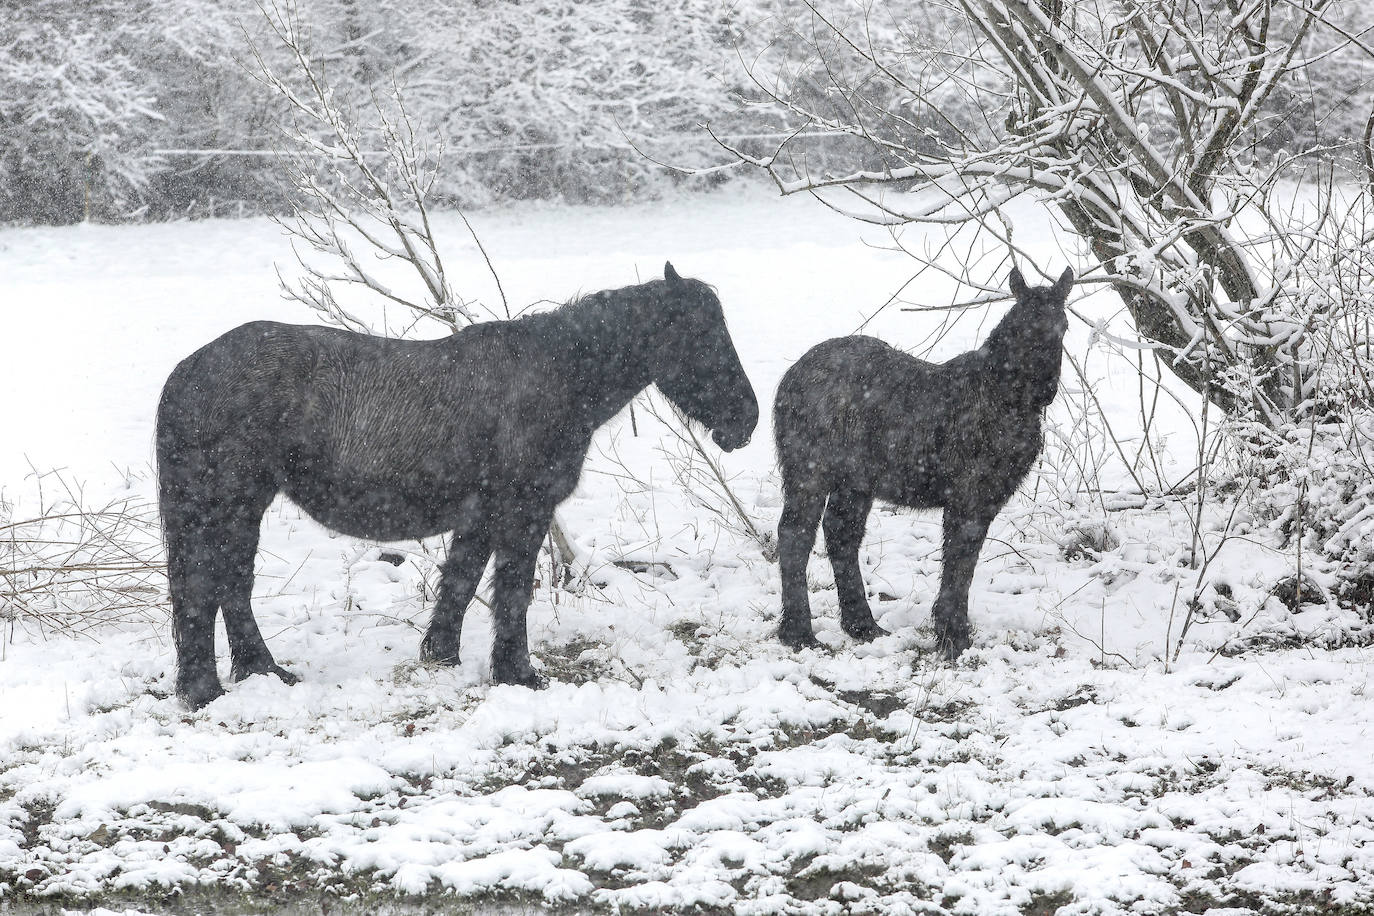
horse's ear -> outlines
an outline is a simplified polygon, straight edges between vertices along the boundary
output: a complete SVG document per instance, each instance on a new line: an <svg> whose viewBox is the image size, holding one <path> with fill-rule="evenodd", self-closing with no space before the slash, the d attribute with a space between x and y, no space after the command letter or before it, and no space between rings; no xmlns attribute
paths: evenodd
<svg viewBox="0 0 1374 916"><path fill-rule="evenodd" d="M675 288L682 285L682 279L675 270L670 262L665 262L664 277L669 288Z"/></svg>
<svg viewBox="0 0 1374 916"><path fill-rule="evenodd" d="M1027 288L1023 277L1018 268L1013 267L1009 276L1008 282L1010 291L1015 298L1020 299L1025 295Z"/></svg>
<svg viewBox="0 0 1374 916"><path fill-rule="evenodd" d="M1075 280L1073 269L1067 267L1053 287L1053 293L1057 298L1064 299L1066 298Z"/></svg>

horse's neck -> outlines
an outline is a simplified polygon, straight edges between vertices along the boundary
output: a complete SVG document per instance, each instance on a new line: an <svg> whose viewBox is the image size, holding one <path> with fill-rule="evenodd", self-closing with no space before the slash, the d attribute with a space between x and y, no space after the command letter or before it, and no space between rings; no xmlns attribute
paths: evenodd
<svg viewBox="0 0 1374 916"><path fill-rule="evenodd" d="M577 404L587 404L589 425L599 426L617 413L640 391L653 381L652 353L655 349L651 334L656 330L649 304L638 299L618 297L595 305L583 304L569 309L554 345L560 348L560 361L567 369L565 381Z"/></svg>
<svg viewBox="0 0 1374 916"><path fill-rule="evenodd" d="M1009 312L992 332L980 349L984 367L984 383L992 395L1009 406L1037 411L1049 405L1057 391L1061 364L1060 342L1057 338L1051 340L1037 328L1026 326L1014 312Z"/></svg>

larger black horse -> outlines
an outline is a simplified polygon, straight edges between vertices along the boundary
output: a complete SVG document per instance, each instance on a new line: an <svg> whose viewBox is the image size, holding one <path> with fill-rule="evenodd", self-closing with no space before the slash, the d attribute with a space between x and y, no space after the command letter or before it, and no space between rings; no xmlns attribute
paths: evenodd
<svg viewBox="0 0 1374 916"><path fill-rule="evenodd" d="M236 328L191 355L174 369L164 388L158 410L156 444L178 667L177 693L196 708L223 694L215 666L214 625L217 608L223 610L235 679L268 672L291 684L296 679L274 662L249 606L261 516L281 491L321 523L338 532L384 540L417 538L453 531L432 619L421 646L421 657L445 664L458 663L462 618L489 557L494 555L492 676L496 682L537 686L543 681L530 666L525 621L537 551L557 505L574 490L594 431L651 382L690 417L709 427L718 446L729 451L748 442L758 419L758 404L727 330L719 299L705 283L680 277L669 263L663 280L594 294L542 315L480 324L438 341L399 341L327 328L255 322Z"/></svg>
<svg viewBox="0 0 1374 916"><path fill-rule="evenodd" d="M943 507L943 569L932 612L938 642L951 660L969 647L968 593L977 558L991 522L1029 471L1042 445L1042 413L1057 393L1062 341L1067 328L1065 305L1074 277L1068 269L1052 287L1027 287L1019 271L1012 269L1009 287L1016 301L981 347L938 365L922 361L869 336L834 338L815 346L785 373L775 397L774 428L783 481L784 507L777 532L782 595L781 640L792 648L815 644L806 583L806 565L821 518L838 594L842 630L865 641L881 634L867 601L857 555L873 499L915 508Z"/></svg>

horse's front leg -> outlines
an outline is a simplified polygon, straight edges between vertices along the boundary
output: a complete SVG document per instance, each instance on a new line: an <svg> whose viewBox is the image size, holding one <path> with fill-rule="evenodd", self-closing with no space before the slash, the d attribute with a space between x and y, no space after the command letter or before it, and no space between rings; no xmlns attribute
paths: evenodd
<svg viewBox="0 0 1374 916"><path fill-rule="evenodd" d="M442 567L437 598L429 626L420 646L420 656L422 660L445 665L459 665L462 624L466 610L474 595L491 552L491 536L490 519L480 507L472 506L459 519L454 529L445 561Z"/></svg>
<svg viewBox="0 0 1374 916"><path fill-rule="evenodd" d="M527 504L516 507L493 521L494 562L493 579L493 619L492 676L495 683L521 685L537 689L546 686L547 680L532 669L529 657L526 617L531 598L534 569L540 544L547 533L552 519L553 505Z"/></svg>
<svg viewBox="0 0 1374 916"><path fill-rule="evenodd" d="M932 611L938 647L950 662L959 657L971 644L968 610L968 594L981 548L995 513L988 513L985 507L968 507L948 505L943 510L943 552L941 584Z"/></svg>

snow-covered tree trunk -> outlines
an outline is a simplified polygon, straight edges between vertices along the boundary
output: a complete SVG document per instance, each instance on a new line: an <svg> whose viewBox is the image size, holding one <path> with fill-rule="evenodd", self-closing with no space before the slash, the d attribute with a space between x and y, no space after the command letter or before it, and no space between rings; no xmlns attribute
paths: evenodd
<svg viewBox="0 0 1374 916"><path fill-rule="evenodd" d="M1302 224L1272 193L1301 160L1303 151L1266 160L1255 153L1260 139L1284 118L1271 102L1281 87L1290 92L1302 67L1361 43L1331 16L1334 0L1153 0L1065 3L1060 0L952 0L946 15L971 36L972 54L923 42L919 23L882 22L873 10L847 20L813 5L807 67L777 67L766 56L749 65L763 106L786 115L793 133L768 155L726 144L738 162L767 171L785 193L809 192L862 219L889 225L924 222L976 227L1014 245L1000 209L1019 193L1034 192L1058 208L1098 264L1095 272L1121 295L1140 333L1178 377L1227 411L1274 430L1297 414L1314 395L1325 329L1337 304L1312 284L1304 265L1315 250L1294 240L1318 234L1327 213ZM818 133L848 138L866 161L856 167L832 155L822 169L808 164L807 137ZM1328 23L1327 43L1318 49L1312 36Z"/></svg>

